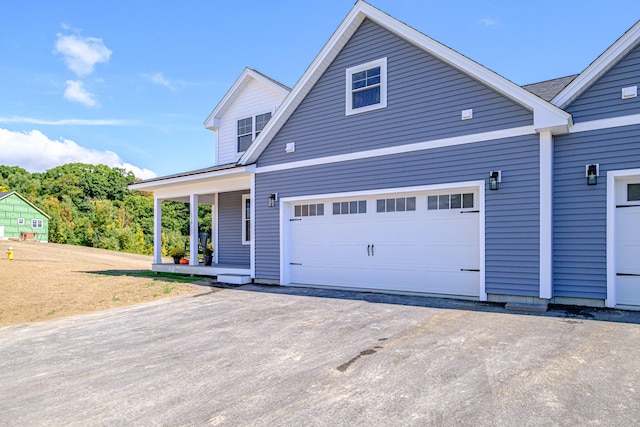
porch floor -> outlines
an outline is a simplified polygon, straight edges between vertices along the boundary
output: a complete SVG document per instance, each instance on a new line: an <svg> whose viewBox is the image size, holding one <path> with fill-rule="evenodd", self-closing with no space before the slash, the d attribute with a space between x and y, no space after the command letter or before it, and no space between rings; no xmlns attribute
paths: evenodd
<svg viewBox="0 0 640 427"><path fill-rule="evenodd" d="M223 274L244 275L251 276L251 270L249 265L219 264L213 264L210 266L205 266L201 262L198 266L194 266L183 264L176 264L172 262L170 263L152 264L152 271L155 272L174 273L189 274L201 276L217 276Z"/></svg>

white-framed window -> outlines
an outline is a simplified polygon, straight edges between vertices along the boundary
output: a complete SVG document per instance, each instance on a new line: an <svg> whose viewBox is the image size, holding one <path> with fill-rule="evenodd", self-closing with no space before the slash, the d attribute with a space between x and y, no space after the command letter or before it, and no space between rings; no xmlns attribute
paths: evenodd
<svg viewBox="0 0 640 427"><path fill-rule="evenodd" d="M294 217L315 216L324 216L324 206L324 203L314 204L294 205Z"/></svg>
<svg viewBox="0 0 640 427"><path fill-rule="evenodd" d="M400 198L378 199L376 202L376 209L377 213L398 212L412 211L416 211L416 197L402 197Z"/></svg>
<svg viewBox="0 0 640 427"><path fill-rule="evenodd" d="M367 212L367 207L366 200L355 200L357 201L352 201L334 202L332 206L333 210L333 215L358 214L363 214Z"/></svg>
<svg viewBox="0 0 640 427"><path fill-rule="evenodd" d="M41 219L32 219L31 222L31 228L36 228L40 229L43 228L43 220Z"/></svg>
<svg viewBox="0 0 640 427"><path fill-rule="evenodd" d="M387 57L349 68L346 71L346 115L350 115L382 108L386 108L387 104Z"/></svg>
<svg viewBox="0 0 640 427"><path fill-rule="evenodd" d="M243 194L242 197L242 244L250 244L251 238L251 203L250 194Z"/></svg>
<svg viewBox="0 0 640 427"><path fill-rule="evenodd" d="M640 183L628 183L627 185L626 198L627 202L630 202L634 204L636 204L632 202L640 202Z"/></svg>
<svg viewBox="0 0 640 427"><path fill-rule="evenodd" d="M23 218L18 218L17 220L17 224L20 225L25 225L25 219Z"/></svg>
<svg viewBox="0 0 640 427"><path fill-rule="evenodd" d="M256 137L257 137L271 117L272 113L270 112L265 113L254 116L241 119L237 121L237 149L238 153L245 151Z"/></svg>
<svg viewBox="0 0 640 427"><path fill-rule="evenodd" d="M430 210L468 209L474 208L474 193L457 193L455 194L450 194L430 195L427 199L427 209Z"/></svg>

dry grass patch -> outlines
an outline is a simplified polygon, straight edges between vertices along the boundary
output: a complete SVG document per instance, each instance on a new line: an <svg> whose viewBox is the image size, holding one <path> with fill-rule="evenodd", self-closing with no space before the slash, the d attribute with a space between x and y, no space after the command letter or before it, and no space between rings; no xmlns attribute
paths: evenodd
<svg viewBox="0 0 640 427"><path fill-rule="evenodd" d="M158 276L150 271L152 257L121 253L97 249L65 245L2 241L0 245L0 327L16 324L46 320L137 304L194 292L195 286L188 283L199 279L175 275ZM10 244L15 250L14 261L6 260L6 250Z"/></svg>

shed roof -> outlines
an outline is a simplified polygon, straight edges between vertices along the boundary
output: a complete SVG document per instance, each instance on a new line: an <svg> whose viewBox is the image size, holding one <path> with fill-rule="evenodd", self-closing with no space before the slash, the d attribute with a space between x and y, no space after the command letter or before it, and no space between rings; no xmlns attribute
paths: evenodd
<svg viewBox="0 0 640 427"><path fill-rule="evenodd" d="M14 194L30 206L49 219L51 219L51 217L45 212L32 203L27 199L18 193L14 191L10 191L6 192L0 192L0 200L2 200Z"/></svg>

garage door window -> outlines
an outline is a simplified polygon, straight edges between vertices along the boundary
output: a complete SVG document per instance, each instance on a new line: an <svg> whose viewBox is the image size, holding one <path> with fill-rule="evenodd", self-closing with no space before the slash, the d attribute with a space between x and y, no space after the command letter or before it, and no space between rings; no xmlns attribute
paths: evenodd
<svg viewBox="0 0 640 427"><path fill-rule="evenodd" d="M405 198L401 198L379 199L376 201L378 213L393 212L416 211L416 197L407 197Z"/></svg>
<svg viewBox="0 0 640 427"><path fill-rule="evenodd" d="M632 184L628 184L627 189L627 201L631 202L632 201L640 202L640 183L634 183Z"/></svg>
<svg viewBox="0 0 640 427"><path fill-rule="evenodd" d="M367 212L365 199L360 201L333 202L333 215L356 214L362 214Z"/></svg>
<svg viewBox="0 0 640 427"><path fill-rule="evenodd" d="M294 213L295 217L319 216L324 216L324 204L306 204L304 205L294 205Z"/></svg>
<svg viewBox="0 0 640 427"><path fill-rule="evenodd" d="M428 196L428 210L436 210L459 209L474 208L474 193L464 193L462 194L449 194Z"/></svg>

